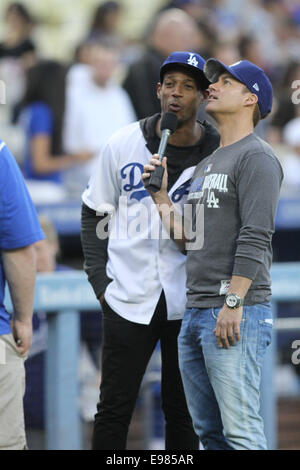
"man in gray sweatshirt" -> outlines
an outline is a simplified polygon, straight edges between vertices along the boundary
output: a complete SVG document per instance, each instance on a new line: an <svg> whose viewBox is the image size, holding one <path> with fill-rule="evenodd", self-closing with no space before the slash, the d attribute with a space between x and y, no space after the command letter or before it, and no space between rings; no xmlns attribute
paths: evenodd
<svg viewBox="0 0 300 470"><path fill-rule="evenodd" d="M185 313L178 342L180 367L189 409L192 417L195 430L206 449L214 450L221 449L267 449L262 420L259 414L259 394L262 360L267 347L271 343L272 317L270 302L270 268L272 257L271 239L274 232L274 220L283 175L281 167L270 146L252 133L260 119L268 115L272 107L272 86L263 71L252 63L244 60L228 67L213 58L206 62L204 71L211 84L209 88L210 93L206 110L217 121L221 138L220 147L196 166L184 215L192 212L189 234L184 231L181 217L177 216L166 192L167 170L160 191L151 195L158 207L164 224L170 226L170 234L182 232L182 236L174 240L181 249L187 249L187 309ZM145 167L144 180L159 162L155 156ZM167 169L165 158L161 164ZM196 236L191 239L192 231ZM170 209L173 215L170 219Z"/></svg>

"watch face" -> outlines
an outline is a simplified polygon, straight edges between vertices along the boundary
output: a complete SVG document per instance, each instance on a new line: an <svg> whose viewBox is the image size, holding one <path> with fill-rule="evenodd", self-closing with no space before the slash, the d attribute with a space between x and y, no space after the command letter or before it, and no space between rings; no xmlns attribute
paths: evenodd
<svg viewBox="0 0 300 470"><path fill-rule="evenodd" d="M237 305L238 301L238 300L235 295L228 295L226 299L226 303L229 307L233 308Z"/></svg>

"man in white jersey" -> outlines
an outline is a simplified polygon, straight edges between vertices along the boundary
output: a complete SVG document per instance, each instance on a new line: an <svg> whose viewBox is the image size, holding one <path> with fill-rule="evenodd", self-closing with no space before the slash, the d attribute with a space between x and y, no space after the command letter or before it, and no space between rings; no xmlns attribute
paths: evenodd
<svg viewBox="0 0 300 470"><path fill-rule="evenodd" d="M185 257L161 229L160 219L148 193L144 188L141 179L144 166L158 149L161 135L160 127L161 117L167 112L177 113L178 125L166 149L169 160L169 193L172 200L180 205L185 202L193 172L198 162L218 147L219 137L213 126L206 122L196 121L199 108L206 95L205 91L209 83L203 74L204 59L197 54L186 52L174 52L166 59L161 68L157 94L161 102L162 113L147 118L123 128L110 139L99 157L97 169L83 195L82 222L82 242L85 259L85 268L96 295L102 304L103 321L102 380L100 387L100 400L94 426L93 449L125 449L128 429L140 386L145 370L156 344L160 340L162 359L162 406L166 420L165 449L199 449L199 440L195 434L187 408L178 365L177 341L186 300L185 289ZM105 213L113 210L119 225L119 233L112 231L108 241L104 239Z"/></svg>

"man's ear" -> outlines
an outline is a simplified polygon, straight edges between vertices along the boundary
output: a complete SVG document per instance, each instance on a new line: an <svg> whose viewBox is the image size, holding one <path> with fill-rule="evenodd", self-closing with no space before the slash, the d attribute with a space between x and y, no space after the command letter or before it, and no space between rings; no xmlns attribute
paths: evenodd
<svg viewBox="0 0 300 470"><path fill-rule="evenodd" d="M202 90L202 94L205 101L208 97L209 95L209 90L208 89L203 91Z"/></svg>
<svg viewBox="0 0 300 470"><path fill-rule="evenodd" d="M157 84L157 98L160 99L161 97L161 91L162 85L159 81Z"/></svg>
<svg viewBox="0 0 300 470"><path fill-rule="evenodd" d="M245 104L246 106L250 106L254 105L258 102L258 98L256 94L254 93L248 93L246 97L245 95Z"/></svg>

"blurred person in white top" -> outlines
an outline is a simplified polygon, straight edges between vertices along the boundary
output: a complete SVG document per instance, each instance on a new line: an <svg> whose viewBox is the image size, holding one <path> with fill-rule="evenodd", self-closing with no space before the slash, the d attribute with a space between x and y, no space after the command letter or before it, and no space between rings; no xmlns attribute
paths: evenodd
<svg viewBox="0 0 300 470"><path fill-rule="evenodd" d="M282 161L282 165L284 172L285 178L284 176L282 191L283 194L298 197L300 197L300 117L297 117L288 122L283 129L283 139L285 144L289 146L289 149L284 157Z"/></svg>
<svg viewBox="0 0 300 470"><path fill-rule="evenodd" d="M100 42L93 45L91 53L91 64L81 83L74 79L71 68L68 74L67 83L67 95L64 132L64 149L69 152L85 148L95 154L94 158L79 168L72 168L65 173L65 186L70 196L79 199L95 167L96 161L103 145L114 132L136 120L135 113L129 97L126 92L119 84L117 78L120 63L118 49L108 42Z"/></svg>

